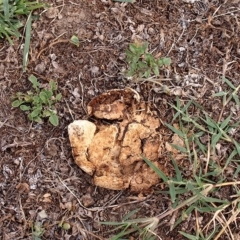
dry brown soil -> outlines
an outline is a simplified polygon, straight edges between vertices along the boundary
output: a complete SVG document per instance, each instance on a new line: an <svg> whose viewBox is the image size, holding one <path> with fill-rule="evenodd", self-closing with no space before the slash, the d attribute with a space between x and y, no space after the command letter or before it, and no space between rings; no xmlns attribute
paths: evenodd
<svg viewBox="0 0 240 240"><path fill-rule="evenodd" d="M157 0L138 0L133 4L114 3L110 0L51 0L46 1L52 8L36 12L41 17L33 23L28 68L26 73L22 73L23 40L14 40L14 45L10 46L7 41L0 41L0 221L0 239L33 239L31 226L36 222L41 222L45 232L41 239L109 239L113 234L108 227L100 225L97 221L121 221L124 215L135 209L141 209L132 217L151 217L161 214L169 208L170 200L168 196L152 192L145 194L133 193L128 190L116 191L93 186L92 177L80 169L74 162L68 136L67 127L73 120L88 119L86 108L89 101L99 94L111 89L122 89L128 86L136 90L146 102L154 103L162 123L171 121L174 112L167 103L175 103L175 94L184 99L193 98L209 112L212 118L217 118L222 107L220 98L212 98L212 93L227 89L227 85L222 83L221 76L226 75L236 87L240 81L240 0L215 0L195 1L173 0L169 1ZM56 80L63 97L57 107L60 123L58 127L54 127L46 121L44 124L31 123L22 111L11 107L11 96L20 91L25 92L32 87L27 77L33 73L44 85L51 79ZM155 56L169 56L172 60L171 66L163 70L160 78L171 79L161 82L170 88L172 94L167 94L158 86L151 83L135 83L125 77L123 72L127 67L124 54L129 44L136 39L149 42L149 50ZM174 218L168 217L161 222L156 232L160 239L185 239L177 232L181 230L195 235L196 225L195 216L191 215L185 222L170 232L171 221L179 217L177 214ZM227 117L231 110L234 120L240 119L239 109L232 104L222 114ZM79 48L67 41L74 34L81 40ZM171 137L171 131L162 128L163 141ZM67 231L57 226L62 222L68 222L72 228ZM206 214L201 221L201 227L212 217ZM232 193L224 192L219 193L224 198ZM186 176L188 163L181 163L180 167L185 166ZM237 225L233 225L233 232L238 234ZM136 235L127 239L139 239ZM239 139L239 128L235 135ZM158 189L165 186L161 185L154 186Z"/></svg>

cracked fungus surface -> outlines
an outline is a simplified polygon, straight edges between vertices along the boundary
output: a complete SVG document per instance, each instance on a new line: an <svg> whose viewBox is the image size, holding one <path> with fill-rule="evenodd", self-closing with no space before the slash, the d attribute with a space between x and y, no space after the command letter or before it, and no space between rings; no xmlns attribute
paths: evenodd
<svg viewBox="0 0 240 240"><path fill-rule="evenodd" d="M146 103L142 101L137 93L129 88L124 90L112 90L101 95L93 99L87 106L88 113L91 117L92 121L84 120L76 120L68 126L69 137L75 162L85 172L93 176L94 185L114 190L122 190L128 188L132 191L137 192L141 192L148 191L152 186L158 184L159 178L155 173L143 160L141 156L142 155L149 159L165 173L165 169L159 164L158 160L162 153L162 143L159 131L161 124L156 112L150 110L150 108Z"/></svg>

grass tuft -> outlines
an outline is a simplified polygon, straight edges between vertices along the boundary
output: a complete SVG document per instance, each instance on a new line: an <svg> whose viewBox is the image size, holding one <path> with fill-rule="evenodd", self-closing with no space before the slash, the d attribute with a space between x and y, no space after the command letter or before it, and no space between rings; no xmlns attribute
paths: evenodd
<svg viewBox="0 0 240 240"><path fill-rule="evenodd" d="M44 5L43 3L39 3L38 1L16 0L0 0L0 38L4 39L6 37L10 44L13 44L12 37L20 38L21 34L19 30L24 26L24 18L21 17L24 16L29 16L32 11L43 7Z"/></svg>
<svg viewBox="0 0 240 240"><path fill-rule="evenodd" d="M153 164L150 160L143 156L143 160L148 164L165 184L166 189L157 191L158 194L166 195L171 201L172 205L168 210L161 214L150 218L125 220L119 223L113 224L122 230L112 239L119 239L123 236L138 232L141 235L147 228L153 240L157 235L157 229L160 221L173 215L176 217L171 222L170 230L172 230L191 216L195 216L196 221L195 232L188 233L181 231L178 232L187 239L195 240L206 239L218 239L223 236L233 240L234 238L230 225L235 222L240 213L240 191L238 186L240 182L235 180L240 170L239 164L240 150L240 143L235 139L231 133L234 129L239 128L239 122L233 123L231 114L224 118L221 110L217 121L211 118L210 114L206 112L202 106L192 100L187 101L184 105L177 96L175 105L169 104L175 111L171 124L165 124L173 133L178 135L184 141L184 146L170 145L174 148L183 156L181 160L188 160L189 164L188 168L192 169L192 175L187 177L184 174L184 167L179 166L179 161L174 160L174 155L168 154L175 171L175 176L170 177L165 174ZM222 97L222 108L224 109L230 101L239 104L237 93L240 87L236 87L224 77L223 80L231 89L228 93L222 92L212 97ZM220 191L224 191L225 187L234 194L224 199L217 193ZM202 228L198 221L199 216L205 217L208 216L209 222ZM224 173L230 166L236 169L231 178ZM227 155L219 151L219 146L228 146L227 151ZM205 138L205 143L200 140ZM153 226L151 229L147 226ZM109 222L108 225L113 223Z"/></svg>

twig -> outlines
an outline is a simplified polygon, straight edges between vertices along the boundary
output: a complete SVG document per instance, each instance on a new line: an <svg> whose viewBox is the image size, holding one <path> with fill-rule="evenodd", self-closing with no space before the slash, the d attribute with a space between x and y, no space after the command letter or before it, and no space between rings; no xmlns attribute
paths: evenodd
<svg viewBox="0 0 240 240"><path fill-rule="evenodd" d="M49 48L59 43L66 43L71 42L67 39L63 39L61 40L60 38L60 40L53 42L48 46L40 51L37 56L37 60L43 52Z"/></svg>
<svg viewBox="0 0 240 240"><path fill-rule="evenodd" d="M32 143L26 142L14 142L14 143L6 145L3 147L2 146L2 151L5 151L7 148L16 147L22 146L20 147L24 146L28 146L33 144Z"/></svg>

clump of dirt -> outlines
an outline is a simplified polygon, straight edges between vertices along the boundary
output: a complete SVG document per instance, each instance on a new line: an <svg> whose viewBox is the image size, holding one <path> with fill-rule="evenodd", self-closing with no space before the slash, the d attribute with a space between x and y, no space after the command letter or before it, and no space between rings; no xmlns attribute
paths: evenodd
<svg viewBox="0 0 240 240"><path fill-rule="evenodd" d="M146 192L159 182L158 176L143 160L142 156L144 156L154 163L157 167L166 172L163 166L160 165L158 161L163 151L162 137L159 131L161 124L156 112L151 109L149 104L142 101L137 92L129 88L122 90L111 90L93 99L87 106L88 114L92 117L93 121L83 120L76 120L68 126L69 135L73 156L77 165L87 173L93 176L94 185L114 190L122 190L130 187L130 190L134 192Z"/></svg>

